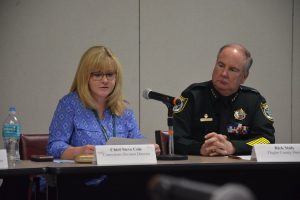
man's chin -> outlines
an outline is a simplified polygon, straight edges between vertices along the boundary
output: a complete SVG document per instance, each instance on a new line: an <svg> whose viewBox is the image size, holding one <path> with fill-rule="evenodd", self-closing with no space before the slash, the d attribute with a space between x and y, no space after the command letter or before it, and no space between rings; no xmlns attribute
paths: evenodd
<svg viewBox="0 0 300 200"><path fill-rule="evenodd" d="M219 83L215 85L216 90L220 91L224 91L228 90L228 86L224 84Z"/></svg>
<svg viewBox="0 0 300 200"><path fill-rule="evenodd" d="M214 88L223 96L228 96L232 94L232 90L230 89L227 88L229 87L226 87L222 86L224 87L220 86L222 87L218 86Z"/></svg>

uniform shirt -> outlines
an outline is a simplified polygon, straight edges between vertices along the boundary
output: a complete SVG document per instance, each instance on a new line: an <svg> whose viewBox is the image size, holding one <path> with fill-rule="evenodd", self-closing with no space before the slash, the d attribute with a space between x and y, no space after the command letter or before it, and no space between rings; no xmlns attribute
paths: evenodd
<svg viewBox="0 0 300 200"><path fill-rule="evenodd" d="M245 86L240 86L239 90L234 94L226 98L219 95L213 86L212 81L193 84L183 91L181 96L182 104L174 109L174 141L175 153L199 155L201 146L205 140L204 136L210 132L214 132L226 135L228 139L232 142L236 150L235 154L242 155L251 154L252 147L256 144L266 144L275 142L273 122L273 119L270 113L268 105L264 97L256 90ZM228 107L227 116L225 119L224 126L222 126L222 116L226 115L226 111L221 111L223 107ZM225 101L226 106L223 105Z"/></svg>
<svg viewBox="0 0 300 200"><path fill-rule="evenodd" d="M94 111L85 107L82 103L77 93L75 92L71 92L65 96L59 101L50 126L49 131L48 153L56 158L60 158L65 149L71 146L81 146L89 144L94 145L104 145L107 141L101 125L104 127L106 134L108 138L113 137L114 123L115 125L115 136L125 138L144 138L138 128L134 114L132 110L127 107L122 116L113 115L109 109L106 109L104 113L104 118L102 121L96 116Z"/></svg>

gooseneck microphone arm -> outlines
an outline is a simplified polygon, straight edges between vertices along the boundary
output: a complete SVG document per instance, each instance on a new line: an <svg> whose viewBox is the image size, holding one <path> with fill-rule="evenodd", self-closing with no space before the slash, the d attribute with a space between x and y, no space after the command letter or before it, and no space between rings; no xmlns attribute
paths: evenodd
<svg viewBox="0 0 300 200"><path fill-rule="evenodd" d="M163 160L186 160L188 156L184 155L176 155L174 152L174 139L173 120L173 108L174 106L178 106L182 104L182 102L180 99L163 94L156 92L155 92L150 89L145 89L143 92L143 97L146 99L152 99L157 100L162 102L167 106L168 110L168 122L167 120L168 125L169 149L169 154L167 155L162 155L158 156L158 159Z"/></svg>
<svg viewBox="0 0 300 200"><path fill-rule="evenodd" d="M143 97L146 99L152 99L160 101L165 104L168 108L168 109L172 111L174 105L179 105L181 104L181 100L175 97L172 97L167 95L152 91L152 90L148 88L143 91Z"/></svg>

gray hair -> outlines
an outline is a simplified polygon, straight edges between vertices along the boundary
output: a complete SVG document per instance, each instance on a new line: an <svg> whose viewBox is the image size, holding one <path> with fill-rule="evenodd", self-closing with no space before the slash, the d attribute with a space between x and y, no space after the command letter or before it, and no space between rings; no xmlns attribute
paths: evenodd
<svg viewBox="0 0 300 200"><path fill-rule="evenodd" d="M227 44L220 48L220 49L218 53L217 57L219 57L220 53L226 48L229 47L233 47L237 48L243 52L246 58L246 62L244 67L245 67L247 74L249 73L250 67L251 67L253 62L253 58L251 57L251 53L243 46L240 44L234 43L230 43L232 44Z"/></svg>

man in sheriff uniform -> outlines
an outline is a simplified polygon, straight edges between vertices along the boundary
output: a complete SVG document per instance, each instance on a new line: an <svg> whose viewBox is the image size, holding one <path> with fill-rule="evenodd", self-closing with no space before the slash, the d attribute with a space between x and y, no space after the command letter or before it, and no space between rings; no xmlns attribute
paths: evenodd
<svg viewBox="0 0 300 200"><path fill-rule="evenodd" d="M231 155L244 155L251 154L252 147L256 144L267 144L275 142L273 119L270 113L269 107L264 97L256 90L248 87L242 86L249 74L249 70L253 61L250 53L246 48L239 44L229 44L224 46L219 50L215 66L212 75L212 80L207 82L193 84L183 91L181 96L182 104L174 108L174 135L175 153L210 156Z"/></svg>

